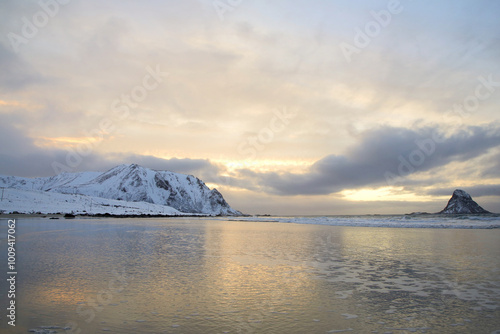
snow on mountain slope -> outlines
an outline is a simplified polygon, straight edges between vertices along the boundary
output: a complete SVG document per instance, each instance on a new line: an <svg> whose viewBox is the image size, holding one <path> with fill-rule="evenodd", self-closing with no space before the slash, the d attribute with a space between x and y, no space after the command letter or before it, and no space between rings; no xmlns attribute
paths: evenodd
<svg viewBox="0 0 500 334"><path fill-rule="evenodd" d="M239 211L232 209L216 189L211 190L199 179L191 175L187 175L165 171L157 171L134 164L117 166L104 173L94 172L70 173L62 173L54 177L33 179L7 176L0 176L0 187L12 188L26 190L34 190L67 194L78 194L95 197L135 202L145 202L154 204L170 206L182 212L191 213L198 213L214 215L242 215Z"/></svg>

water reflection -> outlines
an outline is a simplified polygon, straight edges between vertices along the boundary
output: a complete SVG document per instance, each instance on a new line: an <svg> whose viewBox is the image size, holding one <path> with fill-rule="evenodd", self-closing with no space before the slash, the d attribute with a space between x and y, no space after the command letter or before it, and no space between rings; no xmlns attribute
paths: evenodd
<svg viewBox="0 0 500 334"><path fill-rule="evenodd" d="M214 223L206 226L206 279L208 295L212 297L211 304L220 311L213 316L220 317L219 325L228 330L236 328L243 332L262 331L272 331L277 318L282 318L280 326L281 330L294 320L294 305L300 304L306 307L315 304L315 295L317 280L309 273L304 270L302 259L307 257L310 238L305 234L292 233L283 227L264 224L247 225L243 224L224 224Z"/></svg>
<svg viewBox="0 0 500 334"><path fill-rule="evenodd" d="M92 220L52 221L26 220L18 224L19 246L19 303L22 307L14 333L45 325L71 326L85 333L105 331L123 333L318 333L350 331L360 333L400 331L436 333L473 332L478 328L487 333L500 329L499 231L475 230L399 229L233 222L217 220L160 219L156 220ZM7 286L0 282L1 294Z"/></svg>

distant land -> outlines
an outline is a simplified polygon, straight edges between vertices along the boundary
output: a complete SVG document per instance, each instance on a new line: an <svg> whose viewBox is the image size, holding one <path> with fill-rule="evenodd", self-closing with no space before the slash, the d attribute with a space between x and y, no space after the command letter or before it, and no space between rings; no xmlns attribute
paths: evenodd
<svg viewBox="0 0 500 334"><path fill-rule="evenodd" d="M445 208L439 212L433 214L443 214L447 215L460 214L493 214L486 210L473 200L470 194L465 191L460 189L456 189L453 193ZM432 213L424 212L413 212L408 215L432 215Z"/></svg>
<svg viewBox="0 0 500 334"><path fill-rule="evenodd" d="M97 214L124 215L156 215L169 216L192 215L204 215L241 216L241 212L230 207L221 194L217 189L209 189L203 181L191 175L187 175L165 171L157 171L134 164L117 166L105 172L94 172L62 173L53 177L37 178L26 178L11 176L0 176L1 199L0 204L0 212L37 213L45 214L54 213L65 213L93 215Z"/></svg>
<svg viewBox="0 0 500 334"><path fill-rule="evenodd" d="M491 213L483 208L475 202L469 194L463 190L459 189L456 189L453 194L445 208L438 213L443 214L487 214Z"/></svg>
<svg viewBox="0 0 500 334"><path fill-rule="evenodd" d="M165 171L157 171L134 164L123 164L104 172L62 173L53 177L35 178L28 178L0 175L0 213L39 214L66 214L96 216L134 217L143 216L243 216L241 212L232 208L217 189L209 189L202 180L194 176ZM436 214L486 214L490 213L475 202L467 192L456 188L444 209ZM410 215L431 214L426 212L415 212Z"/></svg>

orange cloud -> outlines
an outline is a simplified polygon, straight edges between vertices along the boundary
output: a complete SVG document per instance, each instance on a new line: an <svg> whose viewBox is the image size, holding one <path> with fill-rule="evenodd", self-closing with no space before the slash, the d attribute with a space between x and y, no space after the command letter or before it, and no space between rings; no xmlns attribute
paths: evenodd
<svg viewBox="0 0 500 334"><path fill-rule="evenodd" d="M0 106L20 106L21 104L17 101L10 101L0 100Z"/></svg>
<svg viewBox="0 0 500 334"><path fill-rule="evenodd" d="M0 100L0 108L4 106L7 107L18 107L28 109L38 109L41 107L38 105L36 105L13 100L12 101Z"/></svg>
<svg viewBox="0 0 500 334"><path fill-rule="evenodd" d="M71 148L76 147L83 144L94 144L100 141L101 139L94 137L52 137L54 138L46 137L40 137L35 140L35 144L39 147L50 147L67 148Z"/></svg>

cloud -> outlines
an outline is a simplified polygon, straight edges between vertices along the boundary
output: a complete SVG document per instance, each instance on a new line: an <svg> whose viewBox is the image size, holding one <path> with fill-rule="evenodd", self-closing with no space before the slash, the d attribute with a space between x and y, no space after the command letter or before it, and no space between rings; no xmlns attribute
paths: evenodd
<svg viewBox="0 0 500 334"><path fill-rule="evenodd" d="M467 192L473 197L496 196L500 196L500 184L491 184L489 185L483 185L471 186L460 188ZM451 196L456 188L445 188L443 189L434 189L427 192L427 194L435 196Z"/></svg>
<svg viewBox="0 0 500 334"><path fill-rule="evenodd" d="M25 135L19 130L8 124L0 124L0 141L3 143L9 143L9 145L2 145L2 149L0 149L0 174L28 177L34 177L51 176L55 174L52 164L57 161L62 163L66 160L68 152L64 150L45 148L40 148L33 144L33 140ZM100 163L104 159L96 154L91 154L83 159L76 170L94 170Z"/></svg>
<svg viewBox="0 0 500 334"><path fill-rule="evenodd" d="M218 175L219 168L208 160L206 159L180 159L176 158L166 159L159 158L152 156L148 156L133 154L120 154L113 157L109 163L117 164L120 163L134 163L156 170L165 170L185 174L191 174L201 178L205 181L210 181L203 178L203 175L208 177Z"/></svg>
<svg viewBox="0 0 500 334"><path fill-rule="evenodd" d="M499 150L490 156L485 158L481 163L485 165L483 169L479 175L483 178L500 178L500 150Z"/></svg>
<svg viewBox="0 0 500 334"><path fill-rule="evenodd" d="M30 177L52 176L56 173L52 164L57 163L63 165L67 171L75 172L84 171L104 171L122 163L136 163L149 168L159 170L167 170L184 174L191 174L200 177L206 181L218 180L220 167L205 159L165 159L149 156L135 154L113 153L104 154L95 152L83 155L69 153L74 151L35 146L33 139L27 136L21 131L7 124L0 124L0 142L10 144L0 146L0 174ZM68 165L68 161L73 162Z"/></svg>
<svg viewBox="0 0 500 334"><path fill-rule="evenodd" d="M267 194L248 192L226 190L223 194L232 207L236 208L247 214L262 214L285 215L289 216L294 215L329 215L333 214L338 215L351 214L354 212L361 214L401 214L419 211L436 212L442 209L446 204L446 199L441 202L434 203L414 201L389 201L385 200L371 201L350 201L334 196L315 196L313 199L309 196L279 197Z"/></svg>
<svg viewBox="0 0 500 334"><path fill-rule="evenodd" d="M489 125L468 127L444 137L437 126L414 129L399 128L384 126L364 132L359 137L359 142L343 155L330 155L314 163L304 174L271 172L261 173L244 170L239 171L242 177L251 178L261 191L269 192L280 195L322 195L338 192L344 189L352 189L364 187L374 187L391 185L387 181L395 181L387 176L398 178L398 182L403 182L407 176L437 168L443 167L454 161L465 161L485 154L492 148L500 146L500 126L494 123Z"/></svg>
<svg viewBox="0 0 500 334"><path fill-rule="evenodd" d="M30 85L42 82L43 78L32 66L14 53L0 42L0 73L3 73L0 77L0 92L10 92L23 89Z"/></svg>
<svg viewBox="0 0 500 334"><path fill-rule="evenodd" d="M500 3L492 0L450 2L437 4L428 0L402 3L404 9L348 64L339 47L342 41L352 43L358 26L361 30L373 18L369 13L386 8L387 2L366 1L341 3L323 0L315 2L245 2L237 6L221 21L210 0L121 2L71 1L15 54L6 35L10 32L21 33L24 17L31 19L41 8L38 0L20 1L0 0L0 86L1 100L19 103L0 105L0 139L9 145L0 147L0 173L29 176L53 175L52 161L65 163L68 155L61 143L58 147L36 147L33 138L85 138L104 119L111 119L117 129L78 164L74 170L104 170L117 164L134 162L148 167L192 174L238 193L244 188L286 204L287 198L273 195L315 195L336 193L345 189L386 186L386 173L402 177L397 183L421 193L439 184L447 188L463 178L469 185L479 178L485 183L500 176L500 155L491 148L498 147L498 124L480 125L484 120L498 120L498 88L488 99L482 100L468 118L446 119L446 113L475 93L479 77L492 76L495 83L500 80L497 60L500 53L498 11ZM273 170L230 170L209 160L238 162L244 158L237 146L268 126L274 109L285 107L301 111L293 121L257 154L255 162L281 160L276 166L293 161L317 161L302 173L285 172L278 167ZM111 108L112 103L141 85L147 66L159 67L170 75L132 110L128 119L118 119ZM415 124L418 119L441 125L446 134L435 147L428 141L440 127ZM155 156L184 157L188 159L162 159ZM324 195L325 206L332 197Z"/></svg>

